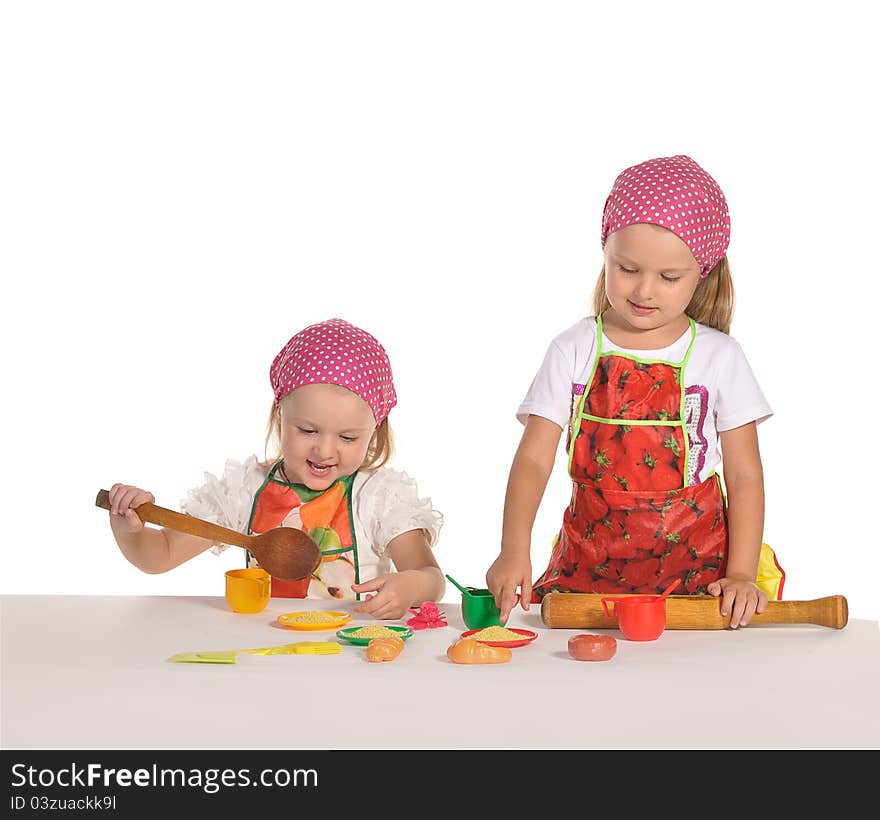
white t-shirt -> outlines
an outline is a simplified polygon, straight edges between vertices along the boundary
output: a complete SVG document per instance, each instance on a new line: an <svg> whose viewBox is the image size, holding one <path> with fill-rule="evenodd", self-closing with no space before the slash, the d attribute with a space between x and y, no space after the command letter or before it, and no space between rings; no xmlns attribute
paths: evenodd
<svg viewBox="0 0 880 820"><path fill-rule="evenodd" d="M759 423L772 415L772 411L738 342L733 338L713 328L697 323L694 345L684 373L685 391L685 415L691 451L689 484L703 482L721 462L718 434L754 421ZM517 412L517 417L523 424L531 413L546 418L564 428L571 424L572 416L592 370L597 350L597 325L595 317L586 317L564 331L552 340L542 364ZM641 359L659 359L675 362L683 361L690 343L691 331L689 326L684 334L669 346L658 350L634 350L616 346L603 329L602 354L617 351Z"/></svg>
<svg viewBox="0 0 880 820"><path fill-rule="evenodd" d="M352 511L361 583L394 570L390 557L386 553L387 545L397 536L413 529L423 529L431 547L436 545L443 522L443 514L433 509L430 498L419 498L416 482L405 473L385 467L375 470L358 472L352 485ZM253 454L242 462L227 460L222 478L206 472L204 485L190 491L180 507L183 512L243 533L247 531L255 495L262 486L271 468L261 464ZM228 548L226 544L217 544L210 549L217 554Z"/></svg>

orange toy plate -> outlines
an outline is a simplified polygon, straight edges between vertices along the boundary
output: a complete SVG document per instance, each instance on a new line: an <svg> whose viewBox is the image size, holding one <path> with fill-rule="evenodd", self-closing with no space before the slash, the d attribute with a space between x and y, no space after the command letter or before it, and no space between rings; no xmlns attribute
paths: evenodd
<svg viewBox="0 0 880 820"><path fill-rule="evenodd" d="M285 627L298 630L311 631L335 629L349 622L352 618L350 613L335 611L306 611L286 613L278 616L278 623ZM313 622L308 620L309 617L316 614L327 616L334 616L333 620L328 619L322 622Z"/></svg>

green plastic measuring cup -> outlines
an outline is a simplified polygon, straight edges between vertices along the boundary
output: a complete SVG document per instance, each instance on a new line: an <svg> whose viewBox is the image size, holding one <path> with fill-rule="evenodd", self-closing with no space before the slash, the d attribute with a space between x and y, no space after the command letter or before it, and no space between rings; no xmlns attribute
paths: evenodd
<svg viewBox="0 0 880 820"><path fill-rule="evenodd" d="M463 620L469 629L480 629L491 626L502 626L503 623L500 618L500 611L495 603L493 594L486 588L476 588L468 586L463 586L447 574L446 576L460 591L462 596L461 603Z"/></svg>

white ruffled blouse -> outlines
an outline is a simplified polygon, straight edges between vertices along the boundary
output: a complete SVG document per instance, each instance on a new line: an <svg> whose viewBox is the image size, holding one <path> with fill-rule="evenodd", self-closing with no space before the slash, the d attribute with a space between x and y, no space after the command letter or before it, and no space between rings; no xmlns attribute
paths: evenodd
<svg viewBox="0 0 880 820"><path fill-rule="evenodd" d="M357 472L352 489L352 509L361 582L395 570L386 552L389 542L399 535L414 529L423 529L431 548L436 545L443 522L443 514L433 509L430 498L419 498L416 482L405 473L385 466L375 470ZM227 460L223 476L219 478L210 473L205 473L205 484L191 490L181 505L182 512L246 534L255 495L267 477L270 467L262 465L253 454L242 462ZM210 550L219 555L229 546L218 542Z"/></svg>

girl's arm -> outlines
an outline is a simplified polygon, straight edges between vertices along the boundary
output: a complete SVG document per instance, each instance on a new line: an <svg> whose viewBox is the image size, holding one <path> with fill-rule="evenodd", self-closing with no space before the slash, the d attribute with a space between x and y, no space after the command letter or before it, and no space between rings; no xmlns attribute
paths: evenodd
<svg viewBox="0 0 880 820"><path fill-rule="evenodd" d="M428 601L439 602L445 592L446 585L444 576L429 545L425 530L416 529L399 534L388 543L387 551L395 566L397 572L381 576L366 582L352 585L354 592L376 592L368 600L355 607L355 611L371 614L378 619L397 619L403 617L410 608Z"/></svg>
<svg viewBox="0 0 880 820"><path fill-rule="evenodd" d="M728 506L729 549L725 578L708 586L708 591L714 595L723 594L721 612L725 615L731 613L730 627L747 626L755 612L762 612L766 606L766 596L755 584L763 537L764 515L764 498L763 469L759 451L756 422L720 433L723 467Z"/></svg>
<svg viewBox="0 0 880 820"><path fill-rule="evenodd" d="M503 515L501 552L487 572L486 578L488 587L493 594L500 613L501 620L506 622L510 612L516 604L517 586L521 588L520 603L524 610L528 610L532 593L530 552L532 530L537 512L553 467L562 429L558 424L540 416L529 415L509 473Z"/></svg>
<svg viewBox="0 0 880 820"><path fill-rule="evenodd" d="M109 516L112 533L121 551L128 561L146 573L155 574L167 572L211 547L215 543L210 540L172 530L147 528L136 514L135 508L146 502L156 503L152 493L130 485L114 484L108 492L111 504Z"/></svg>

